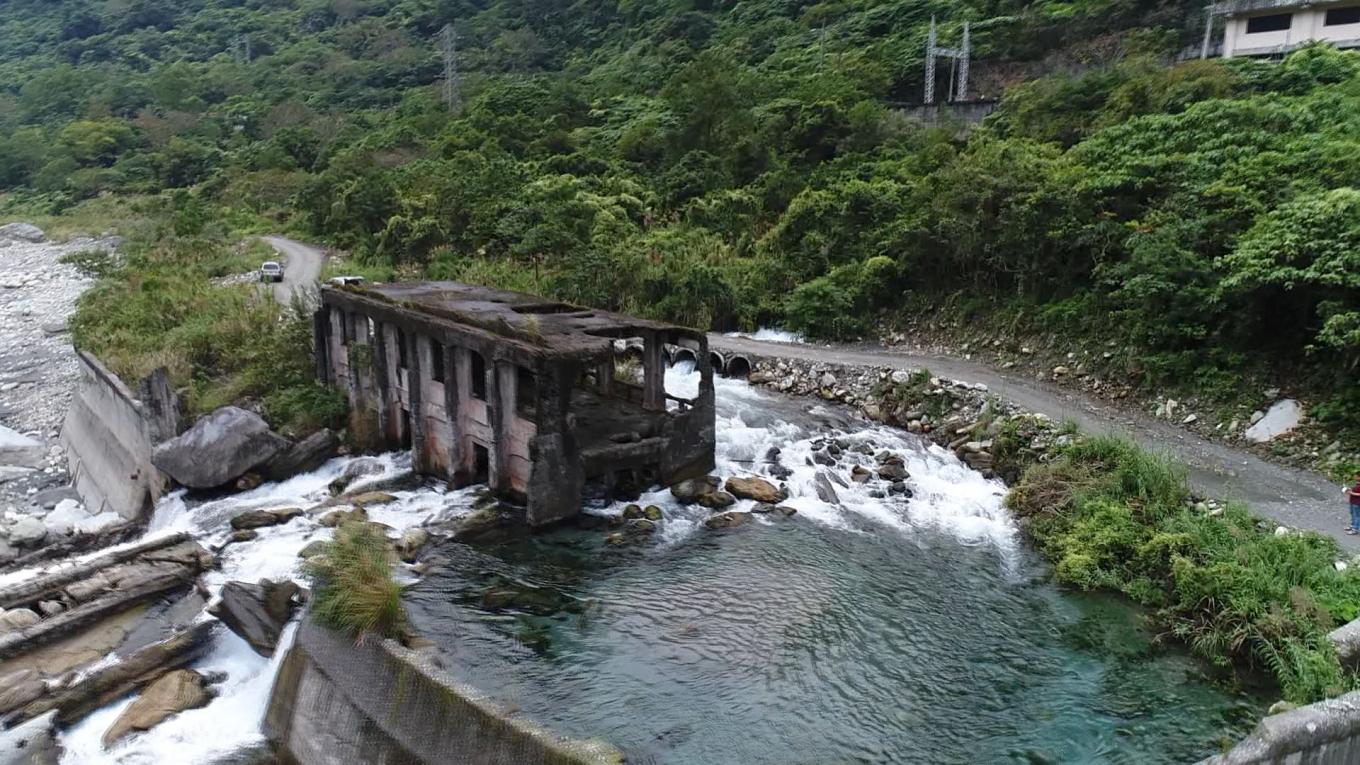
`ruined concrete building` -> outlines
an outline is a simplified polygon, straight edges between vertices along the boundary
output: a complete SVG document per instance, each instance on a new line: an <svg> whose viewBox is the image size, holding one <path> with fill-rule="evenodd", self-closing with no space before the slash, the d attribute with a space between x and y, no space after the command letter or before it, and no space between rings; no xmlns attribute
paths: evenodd
<svg viewBox="0 0 1360 765"><path fill-rule="evenodd" d="M315 320L317 377L346 391L351 405L350 428L356 446L378 450L410 448L417 471L448 479L454 487L484 482L500 495L525 504L529 523L540 526L574 515L585 498L609 496L617 488L665 485L705 474L714 467L715 414L712 365L705 335L695 330L587 309L524 294L450 282L324 287ZM701 378L696 398L669 395L663 385L667 360L673 356L693 359Z"/></svg>

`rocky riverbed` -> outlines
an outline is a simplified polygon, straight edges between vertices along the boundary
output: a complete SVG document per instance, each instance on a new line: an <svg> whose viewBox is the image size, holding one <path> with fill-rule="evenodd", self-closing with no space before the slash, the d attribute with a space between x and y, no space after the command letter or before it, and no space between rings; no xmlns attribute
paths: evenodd
<svg viewBox="0 0 1360 765"><path fill-rule="evenodd" d="M11 224L0 227L0 508L4 519L0 526L0 565L17 556L24 548L40 544L49 531L42 522L53 513L58 534L68 532L72 526L95 527L113 519L92 523L69 487L65 455L57 441L78 370L66 323L78 297L91 283L75 266L62 261L66 256L88 250L113 251L119 243L116 237L76 237L61 243L48 241L42 231L28 224Z"/></svg>

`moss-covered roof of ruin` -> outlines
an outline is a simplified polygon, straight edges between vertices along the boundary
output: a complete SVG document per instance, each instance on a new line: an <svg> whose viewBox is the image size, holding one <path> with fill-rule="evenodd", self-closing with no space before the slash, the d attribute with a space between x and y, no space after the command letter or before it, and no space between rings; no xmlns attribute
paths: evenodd
<svg viewBox="0 0 1360 765"><path fill-rule="evenodd" d="M395 305L429 317L433 321L443 321L473 327L557 355L595 356L610 350L615 339L627 339L658 331L671 336L703 339L703 332L686 327L587 308L528 294L456 282L440 281L385 284L372 284L323 287L323 294L346 293Z"/></svg>

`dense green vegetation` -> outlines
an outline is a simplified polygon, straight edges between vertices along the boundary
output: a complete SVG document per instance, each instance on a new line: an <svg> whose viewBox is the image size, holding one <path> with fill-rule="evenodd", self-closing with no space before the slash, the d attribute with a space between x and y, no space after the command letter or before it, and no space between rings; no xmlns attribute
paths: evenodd
<svg viewBox="0 0 1360 765"><path fill-rule="evenodd" d="M1198 656L1222 665L1239 664L1265 671L1277 681L1286 699L1300 704L1336 695L1357 686L1357 677L1343 670L1325 634L1360 615L1360 574L1353 569L1338 572L1332 563L1341 556L1335 542L1312 533L1276 535L1240 505L1230 505L1217 514L1192 502L1182 469L1165 459L1113 438L1079 439L1056 460L1031 466L1007 500L1043 553L1053 561L1058 578L1080 588L1117 591L1150 608L1154 624L1191 647Z"/></svg>
<svg viewBox="0 0 1360 765"><path fill-rule="evenodd" d="M959 0L951 3L661 0L568 4L522 0L110 0L100 3L11 0L0 23L0 184L16 203L55 211L105 192L151 194L182 188L234 225L269 219L350 249L369 274L414 273L495 283L718 329L777 322L819 337L869 336L911 298L939 301L960 293L979 322L1002 313L1048 331L1114 343L1120 370L1149 385L1192 380L1202 389L1231 396L1247 371L1290 378L1320 393L1316 415L1353 440L1360 431L1360 249L1360 165L1354 139L1360 107L1360 55L1310 48L1280 64L1234 60L1165 65L1175 52L1196 41L1202 8L1188 2ZM921 45L932 13L948 42L973 21L977 87L993 94L1009 83L1002 110L966 140L910 122L889 106L921 88ZM437 32L457 21L463 110L451 115L440 99ZM1050 64L1061 72L1018 84Z"/></svg>
<svg viewBox="0 0 1360 765"><path fill-rule="evenodd" d="M178 200L178 212L163 210L154 202L143 202L137 209L145 217L129 231L130 236L116 259L101 251L78 252L67 259L98 281L82 297L78 311L70 323L75 343L99 356L124 379L135 380L162 366L181 389L187 414L191 415L231 403L255 402L270 422L289 435L305 434L323 426L342 427L347 408L339 393L315 383L311 360L312 328L310 313L304 305L278 306L270 292L261 292L253 283L219 287L211 279L248 271L260 263L259 242L244 245L220 224L204 224L188 197Z"/></svg>

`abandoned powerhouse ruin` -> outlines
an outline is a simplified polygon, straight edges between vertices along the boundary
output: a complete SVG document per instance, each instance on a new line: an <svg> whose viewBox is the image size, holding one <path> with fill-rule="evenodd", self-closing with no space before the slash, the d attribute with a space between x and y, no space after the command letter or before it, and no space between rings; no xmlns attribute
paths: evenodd
<svg viewBox="0 0 1360 765"><path fill-rule="evenodd" d="M713 369L705 335L697 330L574 306L529 295L452 282L323 287L315 319L317 376L345 391L351 406L351 439L358 448L376 450L410 449L416 471L446 479L455 487L484 482L499 496L526 505L528 523L540 527L575 515L585 500L706 475L714 466L715 420ZM693 400L668 394L663 383L668 360L692 359L701 377L697 395Z"/></svg>

